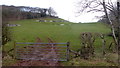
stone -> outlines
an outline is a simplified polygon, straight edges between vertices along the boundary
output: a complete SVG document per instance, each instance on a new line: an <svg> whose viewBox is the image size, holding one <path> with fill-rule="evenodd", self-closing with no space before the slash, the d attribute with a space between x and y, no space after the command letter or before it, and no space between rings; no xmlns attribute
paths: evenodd
<svg viewBox="0 0 120 68"><path fill-rule="evenodd" d="M50 20L50 22L53 22L53 20Z"/></svg>
<svg viewBox="0 0 120 68"><path fill-rule="evenodd" d="M62 26L65 24L60 24Z"/></svg>
<svg viewBox="0 0 120 68"><path fill-rule="evenodd" d="M41 20L36 20L36 22L39 22Z"/></svg>

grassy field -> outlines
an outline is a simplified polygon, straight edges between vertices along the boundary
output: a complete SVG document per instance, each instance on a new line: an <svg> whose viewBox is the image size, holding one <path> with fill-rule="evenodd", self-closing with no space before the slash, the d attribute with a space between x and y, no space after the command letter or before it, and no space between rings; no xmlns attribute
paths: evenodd
<svg viewBox="0 0 120 68"><path fill-rule="evenodd" d="M10 28L12 35L11 34L12 38L12 41L8 42L5 46L5 51L7 51L11 49L12 47L13 49L13 44L14 40L16 42L35 42L36 38L38 37L44 42L48 42L46 38L48 37L52 38L55 42L60 43L68 42L69 40L70 44L70 48L73 50L76 50L80 48L81 44L80 46L80 38L79 38L81 33L85 32L100 33L106 34L110 32L110 28L109 28L105 25L101 23L76 23L62 22L58 23L54 22L36 22L36 19L31 19L27 20L22 20L9 22L12 24L19 24L22 26L10 27ZM100 39L97 37L96 41L94 45L96 49L96 51L101 52L102 48L102 44ZM110 37L105 36L105 38L107 41L107 46L111 40L112 42L112 38ZM63 26L59 25L61 24L65 24ZM51 19L46 19L49 20Z"/></svg>
<svg viewBox="0 0 120 68"><path fill-rule="evenodd" d="M15 21L10 23L19 24L22 26L11 27L10 30L11 28L12 37L12 41L21 42L35 42L35 40L38 36L39 37L45 42L47 42L46 38L49 37L53 39L55 41L59 43L62 42L68 42L68 40L71 44L71 48L75 49L79 47L77 46L80 46L80 41L79 36L80 38L80 33L84 32L88 32L101 33L105 34L110 32L110 29L104 25L100 23L89 23L91 24L87 23L83 24L71 23L65 22L64 24L66 25L60 26L62 25L59 25L63 23L49 22L45 23L37 22L34 20L23 20L19 21ZM10 41L9 44L12 44L13 42L11 43ZM105 39L109 39L108 37ZM98 44L100 43L95 43Z"/></svg>

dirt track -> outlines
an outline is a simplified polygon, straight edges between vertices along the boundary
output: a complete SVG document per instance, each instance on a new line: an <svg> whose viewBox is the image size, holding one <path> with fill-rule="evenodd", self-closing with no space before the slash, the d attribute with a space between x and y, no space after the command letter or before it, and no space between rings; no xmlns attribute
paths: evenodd
<svg viewBox="0 0 120 68"><path fill-rule="evenodd" d="M38 51L40 52L38 54L33 56L33 55L29 55L30 58L32 56L33 59L37 59L37 58L40 58L41 60L21 60L19 61L17 63L12 66L61 66L60 63L58 61L59 56L57 55L57 51L55 49L57 49L56 47L52 47L57 45L49 44L49 45L45 45L46 47L42 48L41 49L43 49L43 51L39 51L38 48L33 48L33 50L32 53L37 53ZM48 38L48 41L49 43L55 43L50 38ZM40 38L38 38L36 40L37 43L39 43L42 42ZM39 45L33 45L33 46L44 46L39 44ZM40 57L39 54L43 54ZM45 51L44 49L46 49ZM48 51L47 49L49 49ZM40 49L40 48L39 48Z"/></svg>

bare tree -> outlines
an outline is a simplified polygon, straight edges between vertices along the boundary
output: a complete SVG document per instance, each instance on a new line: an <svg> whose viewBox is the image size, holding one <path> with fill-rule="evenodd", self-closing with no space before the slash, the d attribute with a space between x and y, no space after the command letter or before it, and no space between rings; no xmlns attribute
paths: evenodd
<svg viewBox="0 0 120 68"><path fill-rule="evenodd" d="M105 2L105 0L103 0L103 5L102 3L104 10L107 20L110 22L111 25L111 28L113 35L114 40L117 46L117 39L115 35L115 31L113 23L110 18L108 14Z"/></svg>
<svg viewBox="0 0 120 68"><path fill-rule="evenodd" d="M48 12L49 15L51 16L55 16L57 14L52 7L49 7Z"/></svg>
<svg viewBox="0 0 120 68"><path fill-rule="evenodd" d="M113 34L113 38L115 42L115 43L118 47L118 42L117 38L115 34L115 27L113 22L110 17L109 12L111 12L115 17L114 21L115 20L119 19L117 18L117 14L118 16L117 12L114 11L117 11L115 4L116 3L114 3L110 0L82 0L78 3L81 8L80 7L79 13L81 13L85 11L86 12L101 12L105 13L105 18L106 18L108 22L110 22L112 34ZM116 22L118 23L117 20Z"/></svg>

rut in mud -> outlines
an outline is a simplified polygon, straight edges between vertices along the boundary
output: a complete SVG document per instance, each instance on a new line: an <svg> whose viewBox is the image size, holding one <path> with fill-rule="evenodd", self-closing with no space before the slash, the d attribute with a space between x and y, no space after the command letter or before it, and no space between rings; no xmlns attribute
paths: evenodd
<svg viewBox="0 0 120 68"><path fill-rule="evenodd" d="M26 56L28 56L28 58L31 57L34 59L38 59L38 58L41 60L21 60L19 61L15 64L12 66L61 66L59 62L58 63L59 56L57 52L59 51L55 49L59 49L54 46L58 46L54 44L46 44L48 45L43 45L46 47L39 48L35 47L37 48L29 47L32 48L32 52L30 56L30 54ZM39 38L37 36L36 41L38 43L44 42ZM54 43L54 41L52 39L48 38L47 38L49 43ZM44 46L41 44L33 44L35 45L31 45L34 46ZM34 55L34 53L37 53L37 55ZM21 55L21 57L24 57L24 55ZM38 50L42 49L41 50L41 51Z"/></svg>

